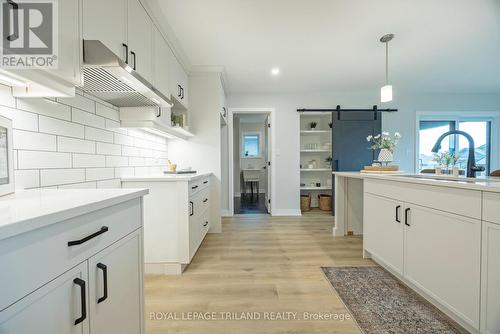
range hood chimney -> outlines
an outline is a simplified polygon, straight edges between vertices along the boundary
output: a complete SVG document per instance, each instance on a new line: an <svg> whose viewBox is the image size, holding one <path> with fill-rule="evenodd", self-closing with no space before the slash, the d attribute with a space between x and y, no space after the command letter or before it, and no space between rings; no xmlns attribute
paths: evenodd
<svg viewBox="0 0 500 334"><path fill-rule="evenodd" d="M100 40L83 40L84 60L84 65L83 69L84 77L84 84L82 90L107 102L118 107L143 107L147 106L168 107L172 107L172 102L149 82L141 76L130 66L108 48Z"/></svg>

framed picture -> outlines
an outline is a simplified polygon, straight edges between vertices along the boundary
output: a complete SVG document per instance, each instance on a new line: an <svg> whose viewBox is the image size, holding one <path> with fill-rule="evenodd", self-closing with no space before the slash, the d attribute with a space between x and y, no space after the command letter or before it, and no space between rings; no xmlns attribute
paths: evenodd
<svg viewBox="0 0 500 334"><path fill-rule="evenodd" d="M15 188L14 185L13 158L13 153L12 149L13 145L12 140L12 121L0 115L0 196L8 194L13 193Z"/></svg>

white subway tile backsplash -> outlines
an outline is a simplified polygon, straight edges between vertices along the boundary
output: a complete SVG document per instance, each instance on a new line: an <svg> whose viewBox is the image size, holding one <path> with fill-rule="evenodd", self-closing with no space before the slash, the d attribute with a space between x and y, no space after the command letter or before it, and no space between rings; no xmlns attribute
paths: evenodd
<svg viewBox="0 0 500 334"><path fill-rule="evenodd" d="M119 145L98 142L97 145L97 154L112 155L121 155L122 153L122 147Z"/></svg>
<svg viewBox="0 0 500 334"><path fill-rule="evenodd" d="M109 131L105 130L98 129L86 126L85 129L85 139L104 142L111 143L113 143L113 133Z"/></svg>
<svg viewBox="0 0 500 334"><path fill-rule="evenodd" d="M85 169L43 169L40 171L41 179L41 186L50 186L67 184L85 182Z"/></svg>
<svg viewBox="0 0 500 334"><path fill-rule="evenodd" d="M92 154L96 153L96 144L94 141L90 141L86 140L67 137L63 137L59 136L57 139L57 147L58 151L62 152L83 153Z"/></svg>
<svg viewBox="0 0 500 334"><path fill-rule="evenodd" d="M32 98L17 98L17 107L18 109L27 111L56 118L69 121L71 118L71 109L69 106L57 103L49 99L39 98L36 99Z"/></svg>
<svg viewBox="0 0 500 334"><path fill-rule="evenodd" d="M18 150L18 169L31 169L54 168L71 168L71 154L69 153L50 152L36 151L32 151Z"/></svg>
<svg viewBox="0 0 500 334"><path fill-rule="evenodd" d="M112 120L118 122L120 121L119 112L119 111L99 103L97 103L96 106L96 114L98 115Z"/></svg>
<svg viewBox="0 0 500 334"><path fill-rule="evenodd" d="M121 187L120 177L161 173L166 163L167 155L167 142L165 138L153 135L138 129L120 128L119 109L77 90L77 95L73 98L13 98L10 87L0 85L0 115L13 120L14 136L14 167L17 188L114 188Z"/></svg>
<svg viewBox="0 0 500 334"><path fill-rule="evenodd" d="M85 154L73 154L73 167L76 168L82 168L101 167L105 167L105 156L101 155Z"/></svg>
<svg viewBox="0 0 500 334"><path fill-rule="evenodd" d="M13 121L13 128L16 129L26 130L33 131L38 131L38 115L32 113L26 112L8 107L0 106L0 115L1 115Z"/></svg>
<svg viewBox="0 0 500 334"><path fill-rule="evenodd" d="M86 170L86 181L95 181L100 180L113 179L115 176L115 172L114 168L89 168L87 169Z"/></svg>
<svg viewBox="0 0 500 334"><path fill-rule="evenodd" d="M40 132L53 134L71 137L82 138L84 137L84 127L81 125L73 123L66 121L56 119L43 116L39 116L39 130Z"/></svg>
<svg viewBox="0 0 500 334"><path fill-rule="evenodd" d="M40 186L40 173L38 169L34 170L15 170L14 174L15 176L15 185L16 189L20 189L35 188Z"/></svg>
<svg viewBox="0 0 500 334"><path fill-rule="evenodd" d="M95 113L96 109L95 102L82 96L83 95L76 94L75 97L67 98L57 98L57 101L63 104L71 106L91 113Z"/></svg>
<svg viewBox="0 0 500 334"><path fill-rule="evenodd" d="M129 159L128 157L116 156L106 156L106 167L125 167L129 166Z"/></svg>
<svg viewBox="0 0 500 334"><path fill-rule="evenodd" d="M13 139L14 149L29 150L52 151L56 151L56 136L35 132L19 130L13 130Z"/></svg>

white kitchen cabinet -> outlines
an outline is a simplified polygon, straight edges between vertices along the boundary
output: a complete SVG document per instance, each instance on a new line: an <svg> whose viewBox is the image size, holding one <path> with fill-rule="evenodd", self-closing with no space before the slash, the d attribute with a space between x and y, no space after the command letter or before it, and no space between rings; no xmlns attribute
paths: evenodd
<svg viewBox="0 0 500 334"><path fill-rule="evenodd" d="M122 44L127 44L127 0L83 0L83 38L87 40L99 40L109 48L114 53L119 56L125 61L127 58L127 48Z"/></svg>
<svg viewBox="0 0 500 334"><path fill-rule="evenodd" d="M174 108L183 109L188 109L188 99L189 93L188 80L188 76L184 69L172 52L169 62L169 68L171 72L170 81L170 89L171 95L174 100Z"/></svg>
<svg viewBox="0 0 500 334"><path fill-rule="evenodd" d="M154 87L166 96L170 98L170 81L169 64L169 60L171 56L171 50L158 29L153 25L153 82Z"/></svg>
<svg viewBox="0 0 500 334"><path fill-rule="evenodd" d="M481 230L481 221L407 203L408 219L405 223L405 266L404 275L406 279L429 295L435 298L437 302L445 305L459 317L475 328L479 327L480 270Z"/></svg>
<svg viewBox="0 0 500 334"><path fill-rule="evenodd" d="M142 250L141 234L137 231L95 255L88 261L89 271L89 286L90 326L92 333L120 334L134 334L141 333L142 323L142 292L140 288L142 284Z"/></svg>
<svg viewBox="0 0 500 334"><path fill-rule="evenodd" d="M483 242L482 247L481 289L481 333L488 334L493 334L500 333L500 281L500 225L487 222L483 222L482 237Z"/></svg>
<svg viewBox="0 0 500 334"><path fill-rule="evenodd" d="M143 77L149 82L152 82L152 34L153 24L147 13L138 0L128 0L128 11L127 27L129 54L129 64Z"/></svg>
<svg viewBox="0 0 500 334"><path fill-rule="evenodd" d="M404 248L403 241L404 230L403 220L401 216L404 209L404 203L394 200L369 194L365 194L364 201L364 228L365 234L364 243L364 247L371 255L376 257L396 273L402 275L403 271L403 252Z"/></svg>
<svg viewBox="0 0 500 334"><path fill-rule="evenodd" d="M40 334L53 334L57 333L66 334L85 334L89 333L88 315L87 290L88 283L87 274L87 263L85 262L63 274L13 305L0 313L0 333L5 334L35 333ZM85 286L76 285L75 280L79 279L78 283L84 282ZM82 319L80 323L74 324L78 319Z"/></svg>

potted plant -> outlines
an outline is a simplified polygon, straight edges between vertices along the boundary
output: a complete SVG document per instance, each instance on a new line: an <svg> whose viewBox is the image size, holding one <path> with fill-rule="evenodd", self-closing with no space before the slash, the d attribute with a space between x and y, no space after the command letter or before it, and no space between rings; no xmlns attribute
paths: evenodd
<svg viewBox="0 0 500 334"><path fill-rule="evenodd" d="M446 151L439 153L435 153L433 161L437 162L439 166L444 167L445 171L445 174L452 174L452 169L453 171L454 176L458 176L459 172L459 169L457 168L457 164L459 160L459 155L457 152L451 153L447 151Z"/></svg>
<svg viewBox="0 0 500 334"><path fill-rule="evenodd" d="M315 130L317 125L317 122L314 121L309 123L310 127L311 130Z"/></svg>
<svg viewBox="0 0 500 334"><path fill-rule="evenodd" d="M382 164L384 163L387 165L393 161L393 154L401 136L399 132L395 132L393 136L388 132L383 132L375 136L371 136L371 135L366 138L370 144L370 148L374 150L380 150L378 157L378 162Z"/></svg>

